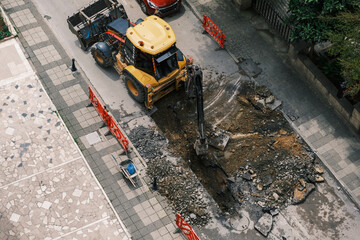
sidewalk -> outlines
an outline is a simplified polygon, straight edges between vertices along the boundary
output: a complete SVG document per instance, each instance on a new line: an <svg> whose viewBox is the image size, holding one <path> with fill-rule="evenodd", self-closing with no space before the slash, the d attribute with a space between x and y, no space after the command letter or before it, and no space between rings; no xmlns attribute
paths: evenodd
<svg viewBox="0 0 360 240"><path fill-rule="evenodd" d="M237 59L251 59L259 65L263 72L254 80L262 85L266 85L275 95L279 99L283 101L283 110L284 114L291 117L290 123L301 136L309 145L325 165L338 181L354 202L360 209L360 137L353 132L336 114L335 111L325 104L311 90L298 76L298 74L288 67L284 60L278 56L274 47L263 38L250 23L248 13L235 11L236 8L231 1L211 0L186 0L185 2L201 20L204 13L226 34L226 48Z"/></svg>
<svg viewBox="0 0 360 240"><path fill-rule="evenodd" d="M130 239L130 236L95 178L81 153L57 113L54 107L21 50L19 45L14 38L0 43L0 100L2 104L0 108L0 125L2 130L0 134L0 146L1 150L0 163L0 239L70 239L109 238Z"/></svg>
<svg viewBox="0 0 360 240"><path fill-rule="evenodd" d="M158 194L152 192L146 183L140 179L138 188L134 188L119 172L112 158L123 151L121 146L113 136L104 136L108 129L103 126L102 120L93 107L86 107L90 102L88 98L88 90L89 82L84 74L80 72L72 73L70 70L71 60L62 47L37 10L32 1L24 0L0 0L7 13L19 31L19 39L24 50L26 56L35 69L45 89L78 146L121 220L133 239L184 239L180 233L174 233L176 228L175 217L165 199ZM134 160L139 170L140 176L144 176L145 167L144 162L133 153Z"/></svg>

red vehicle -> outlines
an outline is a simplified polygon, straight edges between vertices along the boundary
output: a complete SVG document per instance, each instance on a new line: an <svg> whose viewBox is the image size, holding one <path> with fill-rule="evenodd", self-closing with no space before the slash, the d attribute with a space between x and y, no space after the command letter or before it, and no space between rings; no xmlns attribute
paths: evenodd
<svg viewBox="0 0 360 240"><path fill-rule="evenodd" d="M181 0L136 0L139 2L141 9L145 14L150 15L157 15L161 17L163 17L171 14L175 12L179 11L181 4Z"/></svg>

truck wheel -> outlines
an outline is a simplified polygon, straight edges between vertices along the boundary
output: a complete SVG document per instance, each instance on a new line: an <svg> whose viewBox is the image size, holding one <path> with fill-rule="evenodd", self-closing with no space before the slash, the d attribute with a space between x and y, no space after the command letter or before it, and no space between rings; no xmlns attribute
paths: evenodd
<svg viewBox="0 0 360 240"><path fill-rule="evenodd" d="M136 101L140 103L143 103L145 99L145 94L144 90L140 84L136 82L133 78L127 75L125 75L125 84L128 91L131 97Z"/></svg>
<svg viewBox="0 0 360 240"><path fill-rule="evenodd" d="M140 0L140 4L141 10L142 10L144 14L149 15L146 5L143 0Z"/></svg>
<svg viewBox="0 0 360 240"><path fill-rule="evenodd" d="M91 49L91 53L97 64L104 68L105 68L109 67L113 65L113 60L111 55L107 57L102 51L95 46Z"/></svg>

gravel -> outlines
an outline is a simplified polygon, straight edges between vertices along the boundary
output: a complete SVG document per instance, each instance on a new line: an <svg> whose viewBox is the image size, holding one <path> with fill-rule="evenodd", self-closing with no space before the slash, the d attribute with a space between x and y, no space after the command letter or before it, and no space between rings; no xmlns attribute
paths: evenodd
<svg viewBox="0 0 360 240"><path fill-rule="evenodd" d="M201 185L196 178L192 171L181 166L177 166L164 158L155 158L150 160L148 164L147 173L151 178L156 177L157 179L159 193L167 198L175 214L176 213L180 213L189 224L193 224L199 226L204 226L210 221L209 207L203 193Z"/></svg>
<svg viewBox="0 0 360 240"><path fill-rule="evenodd" d="M166 138L157 131L141 126L140 126L131 130L129 137L132 142L134 146L139 152L143 158L147 161L163 155L163 151L162 150L167 143L167 142Z"/></svg>

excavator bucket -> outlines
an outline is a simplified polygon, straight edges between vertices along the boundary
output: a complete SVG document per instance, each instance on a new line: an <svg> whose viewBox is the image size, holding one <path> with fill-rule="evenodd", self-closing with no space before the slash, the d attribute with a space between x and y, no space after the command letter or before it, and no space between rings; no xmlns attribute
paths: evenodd
<svg viewBox="0 0 360 240"><path fill-rule="evenodd" d="M202 144L201 139L197 139L194 144L194 148L196 152L196 155L201 156L206 155L208 152L208 144L206 140L205 140Z"/></svg>

